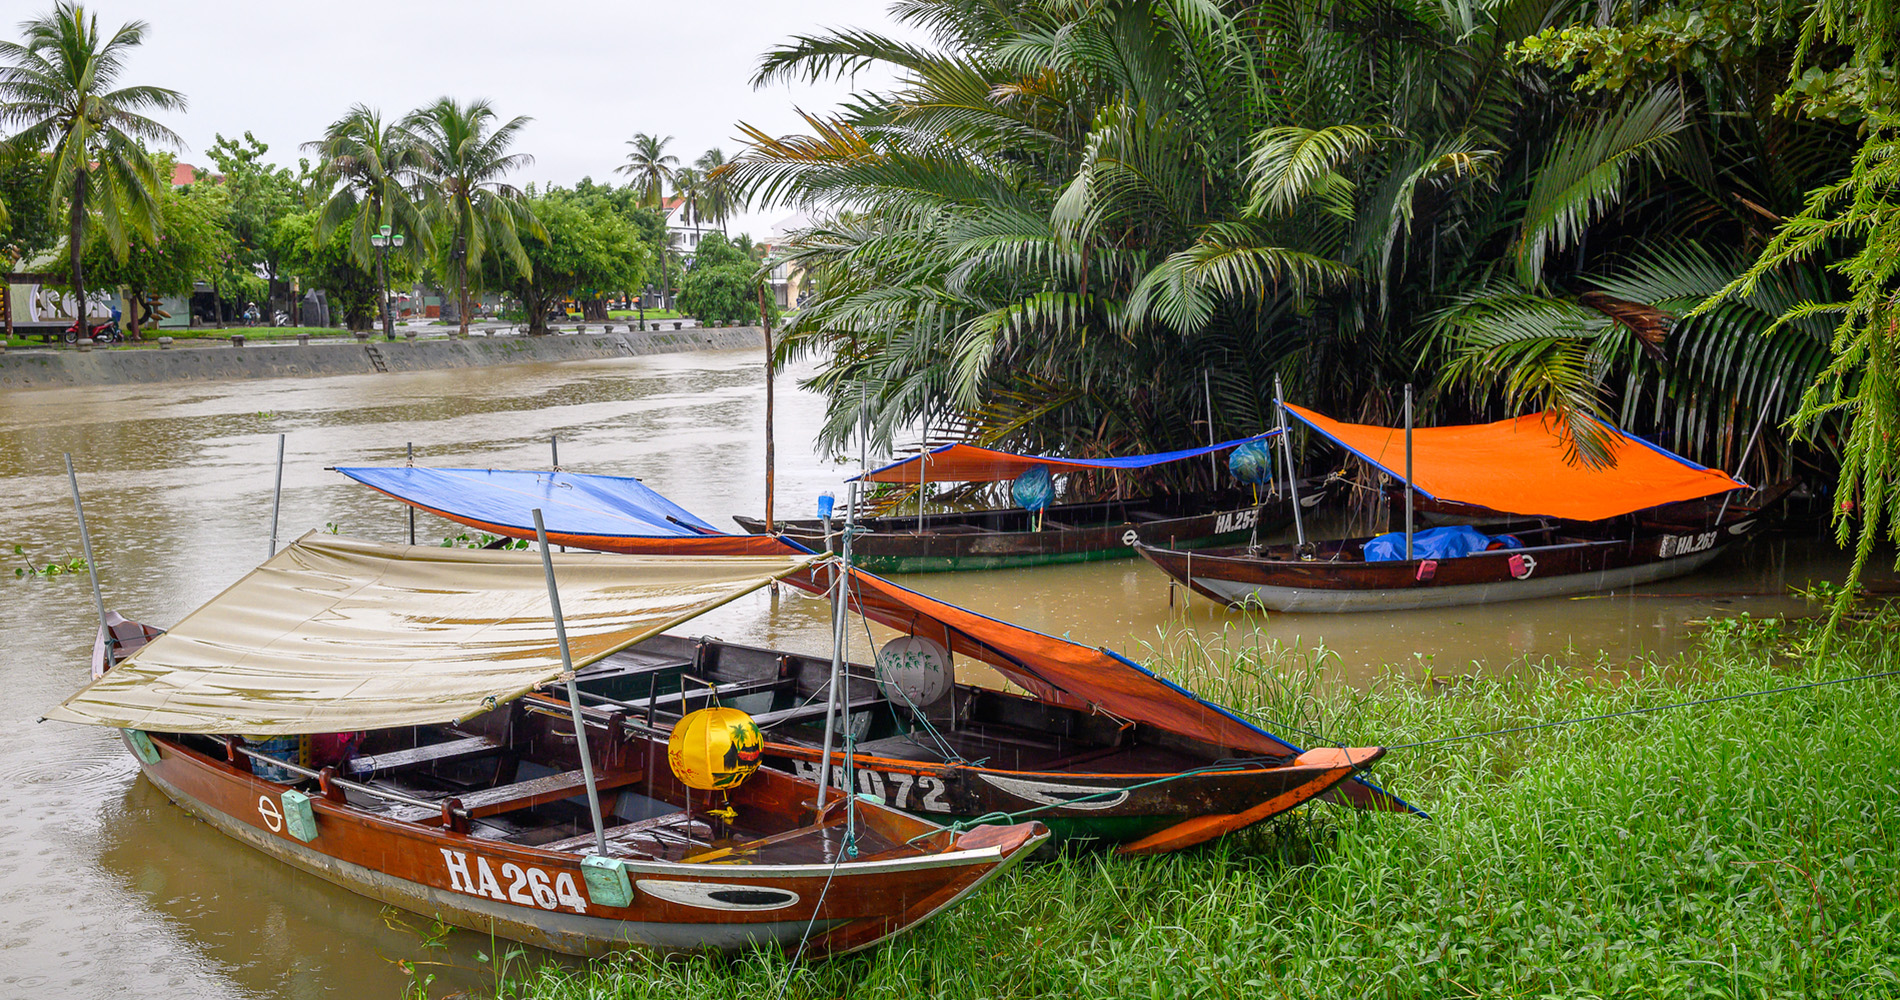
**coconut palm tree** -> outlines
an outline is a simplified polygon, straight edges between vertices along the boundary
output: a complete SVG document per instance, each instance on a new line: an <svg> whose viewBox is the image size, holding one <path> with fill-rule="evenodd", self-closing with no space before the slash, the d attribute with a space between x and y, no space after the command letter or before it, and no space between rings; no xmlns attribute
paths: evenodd
<svg viewBox="0 0 1900 1000"><path fill-rule="evenodd" d="M367 271L376 257L370 238L385 224L408 234L404 250L418 254L428 241L428 223L405 185L421 163L418 152L409 144L410 137L399 124L385 121L379 110L358 103L326 129L323 139L303 144L320 158L315 184L322 200L316 239L324 243L346 220L352 224L350 247L354 257Z"/></svg>
<svg viewBox="0 0 1900 1000"><path fill-rule="evenodd" d="M723 235L726 231L726 224L735 209L734 196L728 174L724 169L728 161L721 149L715 147L708 150L695 161L695 166L702 174L702 206L704 217L721 230Z"/></svg>
<svg viewBox="0 0 1900 1000"><path fill-rule="evenodd" d="M672 136L659 137L638 132L625 144L632 148L623 164L615 168L617 172L630 175L639 196L639 206L659 209L667 187L672 181L679 164L678 158L664 152L666 147L673 140Z"/></svg>
<svg viewBox="0 0 1900 1000"><path fill-rule="evenodd" d="M692 167L681 167L674 172L673 181L674 196L679 202L680 224L697 229L707 219L706 204L705 180L700 171Z"/></svg>
<svg viewBox="0 0 1900 1000"><path fill-rule="evenodd" d="M174 90L142 85L115 87L131 49L142 43L148 25L142 21L127 22L108 38L79 5L60 1L49 14L21 23L22 42L0 42L0 122L18 130L5 142L9 147L37 152L51 147L47 193L53 206L65 199L68 213L68 251L79 323L85 326L86 294L81 259L89 218L96 210L100 229L116 255L125 256L131 234L157 235L158 209L154 191L169 180L161 177L144 144L181 145L178 135L144 114L149 111L182 111L186 99Z"/></svg>
<svg viewBox="0 0 1900 1000"><path fill-rule="evenodd" d="M546 239L545 229L529 209L524 193L501 178L534 162L530 155L507 152L519 131L532 119L519 116L496 126L496 114L488 101L478 100L463 104L446 97L405 117L400 129L415 158L415 193L434 234L436 244L455 275L461 337L467 335L470 312L469 270L478 270L490 250L508 257L524 276L531 274L531 264L519 240L521 230Z"/></svg>

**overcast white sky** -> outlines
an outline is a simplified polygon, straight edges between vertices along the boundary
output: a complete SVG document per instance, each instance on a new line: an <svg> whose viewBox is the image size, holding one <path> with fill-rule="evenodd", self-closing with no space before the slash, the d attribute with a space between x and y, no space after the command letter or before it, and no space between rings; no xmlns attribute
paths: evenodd
<svg viewBox="0 0 1900 1000"><path fill-rule="evenodd" d="M624 160L627 139L636 131L675 136L669 150L687 164L713 145L735 155L741 120L777 134L802 130L793 109L827 110L849 92L843 84L753 89L747 83L762 53L797 34L846 27L895 32L882 0L681 0L620 2L459 0L321 0L309 4L270 0L95 0L87 5L107 32L134 18L151 25L145 43L133 52L120 83L167 86L187 95L190 109L165 121L186 140L182 159L204 167L216 132L235 137L248 130L270 146L270 158L294 168L301 143L315 138L352 103L364 101L392 118L444 95L492 100L500 116L531 115L518 147L536 160L516 181L570 185L584 176L622 182L612 169ZM0 31L17 38L16 23L51 4L13 0L0 15ZM748 214L734 229L762 236L785 209ZM857 84L882 86L889 78L866 76Z"/></svg>

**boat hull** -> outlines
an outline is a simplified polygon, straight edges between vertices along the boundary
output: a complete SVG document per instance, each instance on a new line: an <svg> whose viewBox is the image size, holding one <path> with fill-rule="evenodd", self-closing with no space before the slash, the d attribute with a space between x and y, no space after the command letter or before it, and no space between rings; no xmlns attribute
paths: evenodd
<svg viewBox="0 0 1900 1000"><path fill-rule="evenodd" d="M1437 560L1427 573L1421 559L1378 562L1270 559L1241 552L1193 553L1141 547L1142 556L1194 591L1233 606L1255 605L1280 612L1343 613L1465 606L1597 592L1665 580L1695 572L1752 532L1758 522L1751 518L1718 528L1677 534L1656 534L1478 553L1460 558Z"/></svg>
<svg viewBox="0 0 1900 1000"><path fill-rule="evenodd" d="M856 787L860 793L876 794L891 805L943 824L1001 814L1038 820L1048 826L1055 838L1133 846L1176 826L1203 818L1256 813L1242 826L1263 821L1320 796L1380 758L1384 750L1366 747L1346 763L1326 757L1274 767L1244 767L1147 774L1074 771L1009 771L960 763L930 764L861 754L856 760ZM766 763L816 781L821 765L816 748L768 742ZM845 768L833 756L831 785L842 788ZM1137 851L1179 849L1199 840Z"/></svg>
<svg viewBox="0 0 1900 1000"><path fill-rule="evenodd" d="M951 853L841 865L697 865L629 860L626 867L636 890L629 906L607 906L589 901L578 853L544 850L383 817L346 803L311 797L318 834L306 844L295 837L279 803L286 788L157 736L150 737L159 760L140 763L147 778L173 801L230 837L308 873L370 898L453 924L569 954L593 956L632 946L664 951L741 950L760 945L794 946L809 932L807 955L841 954L869 947L928 918L1023 859L1047 834L995 837L996 828L961 835ZM782 905L728 904L720 898L769 899Z"/></svg>
<svg viewBox="0 0 1900 1000"><path fill-rule="evenodd" d="M878 574L1004 569L1133 558L1136 544L1196 548L1242 542L1257 532L1269 535L1291 523L1291 505L1283 501L1260 506L1236 503L1211 510L1167 516L1130 516L1140 503L1066 505L1048 508L1038 531L1033 526L1033 515L1023 509L926 515L919 533L916 518L884 517L863 521L852 543L853 564ZM816 551L836 550L837 540L820 520L779 521L782 535ZM763 520L741 517L734 520L749 533L765 532ZM1319 494L1301 498L1308 507L1319 502Z"/></svg>

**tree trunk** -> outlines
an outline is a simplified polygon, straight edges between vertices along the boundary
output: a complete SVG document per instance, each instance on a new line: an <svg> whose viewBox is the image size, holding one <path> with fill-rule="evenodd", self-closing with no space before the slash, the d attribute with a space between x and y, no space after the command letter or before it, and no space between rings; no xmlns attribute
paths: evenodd
<svg viewBox="0 0 1900 1000"><path fill-rule="evenodd" d="M547 303L545 297L536 294L531 287L523 289L521 296L522 303L528 317L528 335L533 336L547 335L545 316Z"/></svg>
<svg viewBox="0 0 1900 1000"><path fill-rule="evenodd" d="M76 177L69 213L69 253L73 290L76 301L76 333L81 338L89 336L81 250L84 232L85 216L85 201L87 193L87 174L82 171Z"/></svg>
<svg viewBox="0 0 1900 1000"><path fill-rule="evenodd" d="M467 280L466 241L458 236L458 244L456 256L458 289L457 294L459 317L459 333L462 338L466 338L468 333L470 303Z"/></svg>
<svg viewBox="0 0 1900 1000"><path fill-rule="evenodd" d="M145 297L143 288L131 288L130 303L131 309L127 316L127 339L135 342L142 339L141 335L140 316Z"/></svg>
<svg viewBox="0 0 1900 1000"><path fill-rule="evenodd" d="M214 327L220 330L226 328L222 312L222 303L218 281L214 278L210 283L213 297L212 308L214 316Z"/></svg>

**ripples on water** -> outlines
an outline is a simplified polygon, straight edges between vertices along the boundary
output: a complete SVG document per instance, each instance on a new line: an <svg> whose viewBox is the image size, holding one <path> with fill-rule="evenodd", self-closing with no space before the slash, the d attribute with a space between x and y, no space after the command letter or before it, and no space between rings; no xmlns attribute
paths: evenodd
<svg viewBox="0 0 1900 1000"><path fill-rule="evenodd" d="M417 462L458 467L545 468L549 435L558 435L564 469L636 476L716 524L762 509L762 387L752 351L445 372L273 381L0 392L0 555L21 544L37 564L80 555L61 452L74 454L108 604L133 617L168 625L214 595L266 557L277 434L288 435L280 539L337 524L345 534L395 542L407 535L405 509L324 469L327 465L400 463L414 441ZM240 847L163 800L108 731L34 721L86 680L95 616L85 574L18 580L0 574L0 647L8 652L0 724L0 996L396 996L404 979L391 960L417 956L416 938L384 926L378 905ZM1324 645L1340 654L1336 670L1362 679L1375 663L1465 669L1474 659L1502 665L1522 656L1628 657L1680 648L1692 619L1742 609L1767 614L1793 606L1780 599L1690 597L1529 602L1488 608L1264 621L1263 630L1287 643ZM1141 657L1164 629L1184 623L1205 631L1254 625L1200 601L1170 611L1170 586L1155 569L1133 562L909 578L907 584L986 613ZM817 652L828 648L825 606L790 591L757 594L691 624L690 632ZM778 511L802 517L822 490L837 490L844 466L810 451L822 404L781 379L778 400ZM1838 578L1842 563L1803 544L1769 540L1669 589L1684 593L1778 590L1815 572ZM459 933L449 959L471 965L486 939ZM417 538L428 544L462 529L421 515ZM478 975L448 971L438 983L480 984Z"/></svg>

